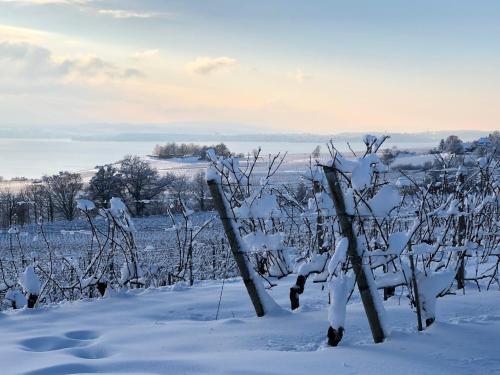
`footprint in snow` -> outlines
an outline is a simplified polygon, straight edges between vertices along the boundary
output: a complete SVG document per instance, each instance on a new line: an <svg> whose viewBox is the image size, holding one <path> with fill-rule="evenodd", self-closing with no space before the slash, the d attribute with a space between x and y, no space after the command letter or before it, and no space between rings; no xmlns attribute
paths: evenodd
<svg viewBox="0 0 500 375"><path fill-rule="evenodd" d="M37 352L48 352L67 349L69 354L75 357L85 359L96 359L105 358L109 356L108 352L103 348L99 346L90 346L93 340L99 338L99 334L97 332L90 330L77 330L65 332L63 336L49 336L35 337L23 340L20 343L22 349L26 351Z"/></svg>
<svg viewBox="0 0 500 375"><path fill-rule="evenodd" d="M93 340L99 338L99 334L97 332L89 330L78 330L74 331L70 331L65 333L65 337L76 340Z"/></svg>
<svg viewBox="0 0 500 375"><path fill-rule="evenodd" d="M91 346L78 348L68 349L68 353L74 357L82 359L101 359L110 357L111 354L105 348L100 345Z"/></svg>
<svg viewBox="0 0 500 375"><path fill-rule="evenodd" d="M35 352L46 352L64 349L77 347L83 344L79 340L75 340L68 338L64 337L52 336L45 336L41 337L37 337L26 339L21 341L20 344L23 350Z"/></svg>

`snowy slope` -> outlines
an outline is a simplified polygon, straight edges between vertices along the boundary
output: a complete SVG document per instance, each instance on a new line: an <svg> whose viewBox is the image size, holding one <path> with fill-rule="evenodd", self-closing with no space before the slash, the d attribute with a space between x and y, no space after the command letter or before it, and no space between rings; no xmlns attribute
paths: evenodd
<svg viewBox="0 0 500 375"><path fill-rule="evenodd" d="M219 320L214 320L221 287L221 282L202 282L191 288L181 287L127 291L107 298L48 306L33 310L7 311L0 314L1 374L44 374L48 375L85 373L142 374L235 374L244 375L289 374L413 374L480 374L500 372L500 356L498 352L500 337L500 302L498 291L476 293L470 285L466 295L449 296L438 300L438 322L423 334L416 331L416 320L404 297L385 302L392 330L390 338L383 344L373 344L361 304L355 296L347 311L346 335L338 348L326 347L327 315L327 295L318 284L307 284L300 309L293 313L288 312L288 289L294 280L288 276L271 293L285 309L281 316L256 318L240 279L225 281Z"/></svg>
<svg viewBox="0 0 500 375"><path fill-rule="evenodd" d="M410 156L397 157L391 165L391 167L404 166L410 165L416 167L422 167L427 163L432 163L436 160L436 156L431 154L422 154L418 155Z"/></svg>

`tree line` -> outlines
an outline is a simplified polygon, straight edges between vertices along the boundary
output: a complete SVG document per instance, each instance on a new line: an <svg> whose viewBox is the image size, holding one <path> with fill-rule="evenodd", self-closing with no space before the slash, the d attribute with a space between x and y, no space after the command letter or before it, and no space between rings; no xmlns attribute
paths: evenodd
<svg viewBox="0 0 500 375"><path fill-rule="evenodd" d="M224 157L239 156L243 156L242 154L236 155L230 151L228 147L223 143L209 146L203 145L197 145L192 143L186 144L185 143L179 144L173 142L162 145L156 145L153 151L154 155L159 158L166 159L191 156L196 157L200 160L208 160L207 155L207 151L212 148L217 154Z"/></svg>
<svg viewBox="0 0 500 375"><path fill-rule="evenodd" d="M78 216L77 199L82 198L92 200L98 208L107 208L112 197L121 198L133 216L142 216L156 214L162 214L170 210L176 211L180 202L188 202L191 207L201 210L211 209L210 203L207 198L208 194L208 188L202 171L190 178L186 176L169 173L162 175L146 161L137 156L128 155L120 163L97 166L95 174L88 183L84 183L82 176L78 173L63 171L53 175L43 177L39 182L33 183L18 191L5 190L0 192L0 226L6 228L11 226L28 224L38 221L73 220Z"/></svg>
<svg viewBox="0 0 500 375"><path fill-rule="evenodd" d="M455 135L451 135L446 138L441 139L437 147L430 149L428 153L438 155L444 153L456 155L462 155L469 154L481 157L491 153L494 157L498 157L500 154L500 131L494 131L487 136L470 142L465 142ZM396 158L405 154L408 156L415 155L417 153L398 149L395 145L391 148L386 148L381 151L381 159L385 164L389 165L396 160ZM424 169L429 169L436 166L434 162L424 164ZM410 165L404 165L404 169L417 169L421 168L420 166L414 167Z"/></svg>

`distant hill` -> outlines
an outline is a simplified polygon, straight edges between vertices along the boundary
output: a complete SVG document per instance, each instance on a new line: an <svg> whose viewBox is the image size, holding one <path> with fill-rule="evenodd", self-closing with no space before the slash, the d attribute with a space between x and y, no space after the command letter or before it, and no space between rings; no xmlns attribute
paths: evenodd
<svg viewBox="0 0 500 375"><path fill-rule="evenodd" d="M273 140L273 142L309 142L324 143L333 138L337 142L351 142L360 141L360 136L366 132L353 132L333 133L328 135L307 133L282 133L278 132L272 133L254 126L237 124L219 124L206 123L202 124L137 125L125 124L94 124L68 127L50 126L6 126L0 127L0 139L69 139L81 141L90 141L163 142L215 142L240 141L259 142ZM464 141L474 140L489 135L489 131L462 130L460 131L447 131L408 133L385 133L391 136L393 143L407 142L422 143L437 142L451 134L457 135ZM372 132L377 135L383 132Z"/></svg>

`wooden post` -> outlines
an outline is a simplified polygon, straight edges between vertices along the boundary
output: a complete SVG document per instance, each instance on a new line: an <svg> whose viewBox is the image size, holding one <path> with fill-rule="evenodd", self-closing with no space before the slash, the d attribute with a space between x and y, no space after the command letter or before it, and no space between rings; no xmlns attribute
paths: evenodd
<svg viewBox="0 0 500 375"><path fill-rule="evenodd" d="M319 254L323 254L326 250L324 248L324 219L322 215L321 208L322 207L318 207L317 210L317 228L316 226L317 240L318 252ZM315 195L318 194L322 192L322 188L320 182L314 179L313 184L313 192Z"/></svg>
<svg viewBox="0 0 500 375"><path fill-rule="evenodd" d="M375 343L379 343L385 340L385 334L382 325L381 318L375 304L375 297L371 293L377 293L377 290L372 291L362 264L362 258L358 252L357 243L357 239L354 233L352 222L352 218L346 211L344 197L336 169L332 167L322 166L330 188L340 226L342 233L348 240L348 255L355 273L358 287L363 305L368 319L372 334Z"/></svg>
<svg viewBox="0 0 500 375"><path fill-rule="evenodd" d="M194 282L193 267L193 251L192 242L189 246L188 254L189 258L188 264L189 270L189 280L190 286L193 286Z"/></svg>
<svg viewBox="0 0 500 375"><path fill-rule="evenodd" d="M30 308L34 308L38 299L38 295L30 293L27 299L27 307Z"/></svg>
<svg viewBox="0 0 500 375"><path fill-rule="evenodd" d="M460 201L459 206L459 211L461 214L458 218L458 231L457 246L463 246L465 242L466 234L466 222L465 217L463 213L465 209L464 195L463 191L465 179L463 174L460 170L458 173L457 182L458 197ZM459 264L456 276L457 285L457 289L463 289L465 294L465 258L466 252L464 251L459 253Z"/></svg>
<svg viewBox="0 0 500 375"><path fill-rule="evenodd" d="M239 271L258 317L264 316L265 312L263 306L255 281L252 277L253 271L250 267L243 251L242 251L240 242L241 240L240 235L235 226L234 218L233 218L228 205L229 205L223 192L220 184L215 179L208 179L207 181L214 204L222 222L233 256L238 267Z"/></svg>
<svg viewBox="0 0 500 375"><path fill-rule="evenodd" d="M215 243L212 247L212 276L213 280L216 280L216 248Z"/></svg>
<svg viewBox="0 0 500 375"><path fill-rule="evenodd" d="M417 316L418 331L423 331L422 317L421 314L420 298L418 289L418 285L416 277L414 259L413 260L413 255L411 252L411 245L409 245L410 247L409 258L412 275L411 274L412 280L412 284L415 297L415 302L416 306Z"/></svg>
<svg viewBox="0 0 500 375"><path fill-rule="evenodd" d="M105 293L107 287L107 283L103 281L98 281L96 285L97 288L99 292L102 297L106 294Z"/></svg>
<svg viewBox="0 0 500 375"><path fill-rule="evenodd" d="M300 300L299 295L303 293L304 291L306 281L307 277L303 275L299 275L297 278L295 285L293 285L290 289L290 294L289 292L291 307L291 309L294 310L300 307Z"/></svg>

